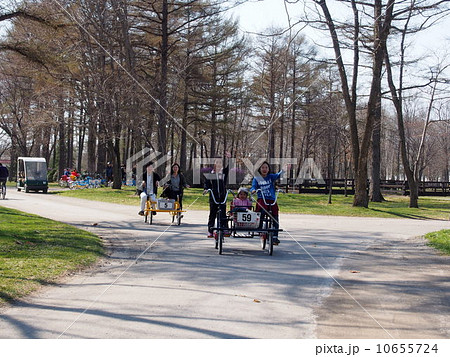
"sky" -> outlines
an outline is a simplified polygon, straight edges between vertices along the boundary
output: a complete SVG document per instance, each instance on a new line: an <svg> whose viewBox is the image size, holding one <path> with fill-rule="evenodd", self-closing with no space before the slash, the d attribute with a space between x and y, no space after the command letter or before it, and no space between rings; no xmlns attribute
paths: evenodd
<svg viewBox="0 0 450 357"><path fill-rule="evenodd" d="M250 0L239 6L232 12L234 17L239 18L240 22L240 28L243 32L252 33L258 33L273 25L288 28L288 17L286 13L284 0ZM450 15L444 22L432 29L428 30L420 35L415 42L414 47L415 51L428 53L435 50L441 50L444 48L443 43L450 43L450 36L448 30L450 27ZM288 4L288 10L291 18L291 22L295 23L303 13L305 1L301 0L294 4ZM307 28L301 32L310 42L323 41L325 37L317 31ZM329 7L334 16L338 10L340 6L336 0L328 0ZM307 3L312 4L312 0L308 0Z"/></svg>

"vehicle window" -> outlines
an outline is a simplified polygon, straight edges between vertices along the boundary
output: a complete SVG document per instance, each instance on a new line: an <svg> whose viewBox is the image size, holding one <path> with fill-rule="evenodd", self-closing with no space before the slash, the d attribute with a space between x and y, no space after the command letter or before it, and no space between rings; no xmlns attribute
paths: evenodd
<svg viewBox="0 0 450 357"><path fill-rule="evenodd" d="M26 171L27 179L32 180L46 180L47 178L47 170L46 163L44 162L26 162Z"/></svg>

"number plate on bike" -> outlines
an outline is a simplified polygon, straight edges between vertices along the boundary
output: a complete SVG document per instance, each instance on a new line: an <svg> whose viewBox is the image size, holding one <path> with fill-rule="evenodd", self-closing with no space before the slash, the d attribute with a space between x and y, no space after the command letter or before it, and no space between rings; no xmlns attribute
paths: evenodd
<svg viewBox="0 0 450 357"><path fill-rule="evenodd" d="M167 210L169 211L174 210L175 206L175 200L171 199L158 199L157 202L157 209L160 210Z"/></svg>
<svg viewBox="0 0 450 357"><path fill-rule="evenodd" d="M248 211L246 212L235 212L235 218L236 226L238 227L253 228L257 228L259 227L260 219L260 213L256 212Z"/></svg>

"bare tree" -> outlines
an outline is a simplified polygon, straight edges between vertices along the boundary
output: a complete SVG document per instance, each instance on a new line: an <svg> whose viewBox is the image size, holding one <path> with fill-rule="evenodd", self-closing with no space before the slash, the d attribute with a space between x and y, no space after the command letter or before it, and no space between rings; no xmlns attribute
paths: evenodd
<svg viewBox="0 0 450 357"><path fill-rule="evenodd" d="M448 11L448 9L442 9L440 5L446 5L441 1L431 2L425 2L412 0L404 9L396 14L400 23L396 29L400 36L397 85L394 79L394 73L391 58L393 55L386 51L385 58L388 85L390 90L392 101L396 110L401 156L404 171L408 182L410 193L410 200L409 207L418 208L418 196L420 173L418 165L422 158L426 132L430 121L431 113L439 79L446 67L447 66L438 65L435 70L431 69L431 76L421 85L430 86L431 92L425 123L423 129L420 146L415 159L411 160L408 154L404 118L404 92L412 88L405 88L405 82L404 73L408 64L406 57L408 47L407 36L429 27L428 23L434 23L433 19L443 17ZM416 16L422 19L419 24L414 24L414 20ZM421 86L415 85L415 88Z"/></svg>

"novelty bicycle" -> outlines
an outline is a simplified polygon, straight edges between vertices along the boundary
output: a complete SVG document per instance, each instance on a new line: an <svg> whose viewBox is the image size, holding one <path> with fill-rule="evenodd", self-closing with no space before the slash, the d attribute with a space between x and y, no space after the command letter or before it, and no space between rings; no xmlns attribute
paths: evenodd
<svg viewBox="0 0 450 357"><path fill-rule="evenodd" d="M224 211L226 211L226 205L229 193L233 193L231 190L227 190L224 200L220 202L216 199L214 192L210 189L204 192L210 192L212 200L219 207L216 218L216 224L213 229L215 241L215 247L220 255L223 253L223 246L225 235L234 238L251 238L258 237L260 240L261 248L268 251L269 256L273 254L274 241L273 240L274 234L283 230L274 227L274 218L272 214L272 207L276 204L279 192L277 192L275 201L271 203L267 203L262 193L265 205L270 208L270 212L255 212L248 208L238 209L233 212L228 216L222 217Z"/></svg>
<svg viewBox="0 0 450 357"><path fill-rule="evenodd" d="M153 224L154 215L159 212L164 212L168 213L172 218L172 224L176 223L177 225L181 225L181 220L185 211L181 209L180 201L180 197L178 195L176 200L170 199L160 198L154 201L149 198L147 199L146 204L144 211L144 222L146 223Z"/></svg>

